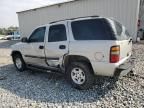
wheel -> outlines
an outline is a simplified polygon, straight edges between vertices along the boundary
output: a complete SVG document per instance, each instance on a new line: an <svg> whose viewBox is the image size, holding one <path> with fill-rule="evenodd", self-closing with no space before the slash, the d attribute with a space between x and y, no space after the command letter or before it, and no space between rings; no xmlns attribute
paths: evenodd
<svg viewBox="0 0 144 108"><path fill-rule="evenodd" d="M15 66L17 70L21 72L25 70L26 69L26 65L21 55L19 54L14 54L13 57L13 61Z"/></svg>
<svg viewBox="0 0 144 108"><path fill-rule="evenodd" d="M92 87L94 83L94 78L95 80L93 73L92 74L92 69L90 67L87 63L78 62L74 62L72 63L68 66L67 73L68 79L70 83L71 83L74 88L82 90L84 89L88 89Z"/></svg>

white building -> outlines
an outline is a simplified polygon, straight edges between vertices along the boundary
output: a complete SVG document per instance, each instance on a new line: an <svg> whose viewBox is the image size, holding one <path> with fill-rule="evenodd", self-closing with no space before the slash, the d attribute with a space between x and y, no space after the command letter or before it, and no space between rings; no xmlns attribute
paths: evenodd
<svg viewBox="0 0 144 108"><path fill-rule="evenodd" d="M140 24L140 28L144 29L144 0L141 0L140 5L140 11L139 16Z"/></svg>
<svg viewBox="0 0 144 108"><path fill-rule="evenodd" d="M140 0L72 0L72 1L56 4L38 8L28 10L20 12L17 12L19 20L20 32L22 37L27 36L29 36L33 29L38 26L40 25L47 24L47 23L59 20L69 19L72 18L88 16L99 16L110 17L114 18L126 26L132 36L134 40L136 40L137 32L137 28L138 30L137 24L139 17Z"/></svg>

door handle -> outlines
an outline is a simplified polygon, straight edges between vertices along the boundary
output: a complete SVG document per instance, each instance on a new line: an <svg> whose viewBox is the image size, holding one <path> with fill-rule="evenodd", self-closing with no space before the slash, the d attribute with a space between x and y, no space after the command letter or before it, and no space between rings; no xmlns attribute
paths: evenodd
<svg viewBox="0 0 144 108"><path fill-rule="evenodd" d="M61 45L60 44L59 49L66 49L66 46L65 45Z"/></svg>
<svg viewBox="0 0 144 108"><path fill-rule="evenodd" d="M40 49L44 49L44 46L40 45L39 48Z"/></svg>

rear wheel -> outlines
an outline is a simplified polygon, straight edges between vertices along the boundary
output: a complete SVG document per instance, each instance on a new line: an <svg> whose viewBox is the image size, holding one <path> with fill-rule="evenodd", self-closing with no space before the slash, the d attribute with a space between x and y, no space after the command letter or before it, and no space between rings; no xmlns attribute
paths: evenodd
<svg viewBox="0 0 144 108"><path fill-rule="evenodd" d="M14 54L13 57L13 61L15 66L17 70L21 72L25 70L26 68L25 62L24 61L21 55L19 54Z"/></svg>
<svg viewBox="0 0 144 108"><path fill-rule="evenodd" d="M94 83L94 76L92 72L92 70L88 64L86 63L78 62L74 62L72 63L68 66L67 72L68 78L68 79L74 88L83 90L84 89L88 89L92 87Z"/></svg>

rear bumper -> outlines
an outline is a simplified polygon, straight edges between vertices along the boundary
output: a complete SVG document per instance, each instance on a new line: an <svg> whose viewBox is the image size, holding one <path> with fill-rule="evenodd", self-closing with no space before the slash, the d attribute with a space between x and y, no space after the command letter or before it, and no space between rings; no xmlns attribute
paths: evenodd
<svg viewBox="0 0 144 108"><path fill-rule="evenodd" d="M127 60L128 61L122 64L118 67L115 69L114 76L120 77L118 76L123 76L127 75L131 70L132 72L132 70L134 67L134 60L136 59L132 58L131 58Z"/></svg>

